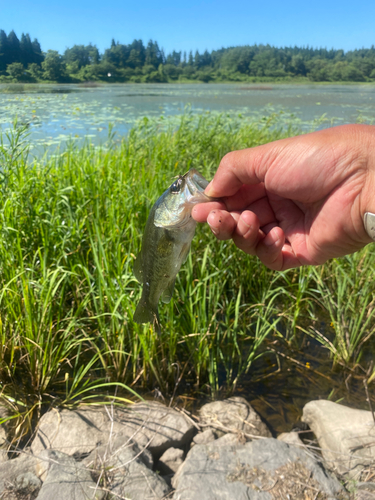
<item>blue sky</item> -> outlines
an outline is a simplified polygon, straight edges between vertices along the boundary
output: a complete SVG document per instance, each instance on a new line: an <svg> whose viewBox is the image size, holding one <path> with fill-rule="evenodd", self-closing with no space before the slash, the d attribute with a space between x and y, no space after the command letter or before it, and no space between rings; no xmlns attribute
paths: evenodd
<svg viewBox="0 0 375 500"><path fill-rule="evenodd" d="M156 40L166 53L174 50L182 51L197 50L201 51L248 44L269 44L277 46L301 46L324 47L348 50L375 45L375 0L348 1L314 0L285 1L279 0L187 0L183 2L176 0L110 0L106 2L95 0L67 0L60 2L41 0L19 0L13 3L8 0L0 0L0 28L8 32L13 29L20 38L22 31L39 40L43 51L53 49L63 53L66 48L76 44L95 43L101 52L110 46L111 39L127 44L135 38L142 39L146 44L149 39Z"/></svg>

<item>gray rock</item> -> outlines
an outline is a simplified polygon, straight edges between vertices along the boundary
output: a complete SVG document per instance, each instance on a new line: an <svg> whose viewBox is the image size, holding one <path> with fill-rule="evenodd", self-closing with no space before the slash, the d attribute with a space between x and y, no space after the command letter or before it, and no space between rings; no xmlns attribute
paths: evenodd
<svg viewBox="0 0 375 500"><path fill-rule="evenodd" d="M159 471L162 476L173 475L179 468L182 465L184 457L184 451L180 449L172 447L165 451L158 461L156 466L156 470Z"/></svg>
<svg viewBox="0 0 375 500"><path fill-rule="evenodd" d="M271 433L264 422L263 423L260 417L246 400L241 397L233 397L222 401L218 401L206 404L201 408L199 413L200 417L200 425L207 426L217 433L238 432L248 435L246 437L257 436L271 437Z"/></svg>
<svg viewBox="0 0 375 500"><path fill-rule="evenodd" d="M31 447L33 453L37 455L45 449L55 449L71 455L81 456L90 452L98 446L108 444L118 436L125 436L137 443L142 447L147 447L157 458L168 448L172 446L179 447L190 442L194 432L194 427L182 414L157 402L148 402L135 404L125 408L111 407L84 408L72 411L64 410L60 412L56 410L50 411L41 418L36 435Z"/></svg>
<svg viewBox="0 0 375 500"><path fill-rule="evenodd" d="M284 432L286 433L282 433L276 438L279 440L292 445L303 447L305 445L304 444L300 438L298 432Z"/></svg>
<svg viewBox="0 0 375 500"><path fill-rule="evenodd" d="M195 444L206 444L213 441L218 437L212 429L208 429L204 431L199 433L195 436L194 435L193 442Z"/></svg>
<svg viewBox="0 0 375 500"><path fill-rule="evenodd" d="M40 490L37 500L50 500L54 499L63 500L75 500L102 499L105 494L93 481L89 470L78 462L72 457L64 453L53 450L44 450L38 458L38 467L41 475L46 477Z"/></svg>
<svg viewBox="0 0 375 500"><path fill-rule="evenodd" d="M354 496L354 500L375 500L375 493L370 491L362 490L364 491L359 490L361 491L357 491Z"/></svg>
<svg viewBox="0 0 375 500"><path fill-rule="evenodd" d="M139 447L134 443L129 443L122 446L115 447L117 450L111 453L107 446L102 446L93 451L90 455L81 462L82 466L89 467L96 476L102 478L105 484L108 484L107 490L110 490L110 498L125 498L128 500L161 500L169 493L170 489L164 480L157 474L148 468L142 460Z"/></svg>
<svg viewBox="0 0 375 500"><path fill-rule="evenodd" d="M362 469L375 462L375 426L371 412L362 410L353 409L325 400L320 400L307 403L303 410L302 420L309 425L317 438L324 458L328 465L342 474L346 474L350 477L358 477Z"/></svg>
<svg viewBox="0 0 375 500"><path fill-rule="evenodd" d="M224 446L231 445L237 446L245 444L247 440L240 434L228 433L218 438L218 439L211 443L215 448Z"/></svg>
<svg viewBox="0 0 375 500"><path fill-rule="evenodd" d="M37 493L41 486L41 481L36 472L37 459L31 455L25 453L14 459L9 460L0 464L0 497L8 500L19 499L23 494L26 499L28 494L30 499L32 498L36 498Z"/></svg>
<svg viewBox="0 0 375 500"><path fill-rule="evenodd" d="M342 486L335 478L330 476L316 460L308 455L305 451L272 438L251 441L244 444L220 445L219 440L213 442L206 445L196 445L189 452L185 461L173 479L172 483L176 490L172 500L234 500L271 500L275 498L287 498L294 499L311 497L312 492L315 496L320 490L325 496L321 498L335 500L346 498Z"/></svg>
<svg viewBox="0 0 375 500"><path fill-rule="evenodd" d="M152 469L153 467L153 458L151 452L147 449L142 448L136 443L130 440L128 437L120 435L112 440L109 444L94 449L89 455L89 456L82 460L82 464L88 467L96 469L104 466L109 461L124 449L129 449L132 459L135 457L144 464L147 468Z"/></svg>
<svg viewBox="0 0 375 500"><path fill-rule="evenodd" d="M0 421L3 423L0 423L0 463L8 460L7 450L8 448L7 444L8 430L8 423L6 419L10 416L8 408L5 406L0 404Z"/></svg>

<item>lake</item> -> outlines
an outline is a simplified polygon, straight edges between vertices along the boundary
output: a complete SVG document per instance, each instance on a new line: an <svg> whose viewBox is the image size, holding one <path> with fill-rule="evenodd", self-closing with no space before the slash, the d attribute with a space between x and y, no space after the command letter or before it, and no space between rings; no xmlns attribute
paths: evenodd
<svg viewBox="0 0 375 500"><path fill-rule="evenodd" d="M112 123L116 132L120 136L125 134L140 117L174 116L183 113L186 106L190 107L192 113L201 113L207 110L232 114L241 114L254 117L275 111L284 110L288 116L296 116L303 128L311 126L311 122L325 115L325 120L318 123L320 128L336 124L363 121L372 123L375 119L375 85L318 85L280 84L81 84L52 85L42 84L30 85L14 84L0 84L0 125L3 131L7 129L16 115L21 122L30 124L30 138L33 145L39 149L44 149L58 144L71 138L79 142L86 136L96 144L104 142L108 134L108 124Z"/></svg>

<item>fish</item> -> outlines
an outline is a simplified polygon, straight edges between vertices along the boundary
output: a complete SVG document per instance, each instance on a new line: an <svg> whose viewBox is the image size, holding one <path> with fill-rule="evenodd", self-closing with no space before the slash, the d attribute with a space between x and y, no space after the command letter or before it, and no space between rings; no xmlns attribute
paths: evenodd
<svg viewBox="0 0 375 500"><path fill-rule="evenodd" d="M195 204L218 200L203 193L209 182L195 169L190 169L185 175L180 175L158 199L153 206L150 212L143 235L141 250L134 262L133 272L138 281L143 285L141 298L132 317L135 323L152 323L159 334L161 330L158 309L160 297L163 303L169 303L173 293L176 277L183 263L188 255L197 224L191 214L192 209Z"/></svg>

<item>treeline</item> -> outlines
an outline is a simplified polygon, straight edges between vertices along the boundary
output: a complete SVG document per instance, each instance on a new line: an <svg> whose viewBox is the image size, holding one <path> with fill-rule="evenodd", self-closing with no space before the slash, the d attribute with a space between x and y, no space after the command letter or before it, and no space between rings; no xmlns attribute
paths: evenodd
<svg viewBox="0 0 375 500"><path fill-rule="evenodd" d="M146 82L201 81L288 81L292 80L324 82L341 81L363 82L368 81L375 81L375 47L350 51L292 47L277 48L269 45L258 45L233 47L200 53L174 51L166 55L156 41L150 40L146 46L141 40L135 40L129 44L122 44L113 40L110 47L101 54L95 45L75 45L61 54L53 50L43 52L37 39L31 40L29 34L22 34L20 40L12 30L8 35L0 29L0 82L82 82L87 81Z"/></svg>

